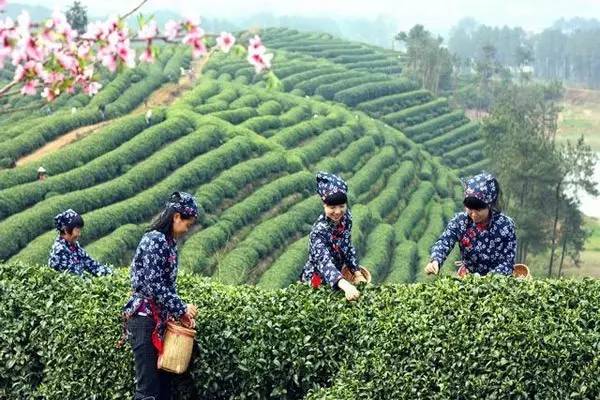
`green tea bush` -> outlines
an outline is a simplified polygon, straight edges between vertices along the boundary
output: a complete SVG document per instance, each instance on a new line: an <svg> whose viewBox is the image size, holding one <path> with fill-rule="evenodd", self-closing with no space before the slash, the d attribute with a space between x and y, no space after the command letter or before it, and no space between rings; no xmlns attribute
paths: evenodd
<svg viewBox="0 0 600 400"><path fill-rule="evenodd" d="M341 294L325 287L317 291L305 285L293 285L285 289L270 291L245 286L229 287L195 276L179 274L178 291L184 300L196 304L200 310L197 325L199 352L191 367L191 396L180 398L233 399L388 399L392 400L413 399L597 399L600 395L600 318L600 280L576 280L520 281L501 277L471 278L464 280L446 278L424 283L366 288L357 304L346 303ZM132 355L128 345L120 350L114 346L121 329L120 311L130 292L128 270L120 270L113 276L91 279L58 273L48 268L17 264L0 266L0 319L3 327L0 331L0 399L131 399L134 385Z"/></svg>

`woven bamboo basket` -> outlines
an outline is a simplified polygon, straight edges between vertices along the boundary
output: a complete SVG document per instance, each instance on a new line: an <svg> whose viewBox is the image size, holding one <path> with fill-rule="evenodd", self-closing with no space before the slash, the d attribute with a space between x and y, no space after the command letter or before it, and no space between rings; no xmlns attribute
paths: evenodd
<svg viewBox="0 0 600 400"><path fill-rule="evenodd" d="M168 322L164 340L163 352L159 356L157 365L159 369L178 374L180 374L186 371L190 363L196 331L176 324L172 322Z"/></svg>
<svg viewBox="0 0 600 400"><path fill-rule="evenodd" d="M354 276L352 272L348 267L344 266L341 272L344 279L353 284L355 284ZM367 283L371 283L372 277L371 273L364 267L360 265L360 270L367 281Z"/></svg>
<svg viewBox="0 0 600 400"><path fill-rule="evenodd" d="M526 264L515 264L514 267L513 272L513 276L517 278L530 278L531 276L529 269Z"/></svg>

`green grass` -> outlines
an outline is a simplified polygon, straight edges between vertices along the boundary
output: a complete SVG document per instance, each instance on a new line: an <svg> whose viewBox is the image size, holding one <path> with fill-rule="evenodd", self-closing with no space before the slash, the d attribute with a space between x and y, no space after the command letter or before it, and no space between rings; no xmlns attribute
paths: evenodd
<svg viewBox="0 0 600 400"><path fill-rule="evenodd" d="M565 259L565 266L563 269L565 276L588 276L600 278L600 219L589 217L585 217L585 225L586 229L590 230L591 234L586 241L584 249L581 254L581 259L580 268L576 267L567 259Z"/></svg>
<svg viewBox="0 0 600 400"><path fill-rule="evenodd" d="M575 141L583 134L586 142L596 151L600 151L600 91L568 89L563 106L563 110L560 115L558 129L558 141L564 141L568 140Z"/></svg>
<svg viewBox="0 0 600 400"><path fill-rule="evenodd" d="M585 217L585 228L591 232L591 234L586 241L584 248L580 256L580 266L576 267L568 256L565 257L562 273L563 277L589 277L600 278L600 218ZM533 255L528 257L527 262L532 274L536 278L541 278L546 277L549 262L550 252L548 251L542 254ZM558 265L560 261L560 247L555 256L557 258L553 270L555 277L558 272Z"/></svg>

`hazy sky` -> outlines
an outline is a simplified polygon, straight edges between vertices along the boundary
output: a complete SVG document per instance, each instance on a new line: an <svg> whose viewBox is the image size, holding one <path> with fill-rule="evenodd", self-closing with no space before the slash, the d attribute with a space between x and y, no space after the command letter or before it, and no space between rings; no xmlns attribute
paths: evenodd
<svg viewBox="0 0 600 400"><path fill-rule="evenodd" d="M463 17L470 16L483 23L490 25L518 25L530 30L537 31L549 26L560 17L570 18L576 16L600 19L600 0L367 0L230 0L209 0L149 0L142 9L148 11L155 9L169 9L185 15L191 13L222 18L250 15L260 12L271 12L277 15L330 16L348 16L365 17L373 19L380 15L392 17L396 20L399 29L407 29L418 23L424 24L427 28L437 30L446 30ZM139 3L139 0L104 0L100 1L80 0L85 4L92 15L118 14L130 9ZM14 3L39 4L50 8L57 7L63 9L74 0L21 0Z"/></svg>

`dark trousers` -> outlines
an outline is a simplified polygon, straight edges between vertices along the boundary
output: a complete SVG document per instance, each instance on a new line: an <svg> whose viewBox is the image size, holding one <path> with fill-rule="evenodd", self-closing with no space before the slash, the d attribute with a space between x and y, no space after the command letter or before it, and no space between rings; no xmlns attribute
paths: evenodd
<svg viewBox="0 0 600 400"><path fill-rule="evenodd" d="M134 400L171 400L171 384L172 374L158 369L157 366L158 352L154 347L151 340L151 335L155 327L155 323L152 318L144 316L134 315L128 322L127 327L129 334L129 340L133 350L135 366L136 384Z"/></svg>

